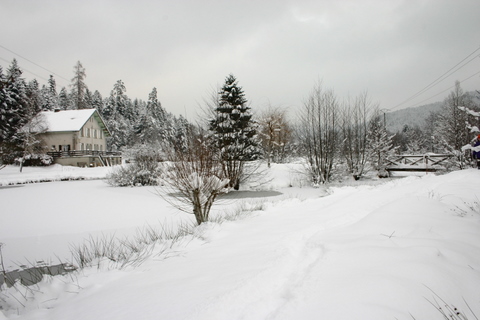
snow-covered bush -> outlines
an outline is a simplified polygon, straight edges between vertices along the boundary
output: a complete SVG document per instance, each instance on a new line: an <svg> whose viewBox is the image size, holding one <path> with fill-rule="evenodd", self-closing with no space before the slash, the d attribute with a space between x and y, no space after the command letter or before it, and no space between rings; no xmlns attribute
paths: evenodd
<svg viewBox="0 0 480 320"><path fill-rule="evenodd" d="M160 173L158 166L159 154L155 149L147 148L136 148L136 152L131 163L125 166L114 168L107 176L107 183L113 186L151 186L158 185L158 177Z"/></svg>
<svg viewBox="0 0 480 320"><path fill-rule="evenodd" d="M107 183L113 186L123 187L128 186L154 186L159 184L157 180L159 172L156 168L147 168L137 163L133 163L125 166L118 167L114 168L106 177Z"/></svg>
<svg viewBox="0 0 480 320"><path fill-rule="evenodd" d="M23 161L23 166L48 166L52 164L53 164L54 160L52 156L45 154L28 154L24 157L20 158L15 158L15 165L20 165Z"/></svg>

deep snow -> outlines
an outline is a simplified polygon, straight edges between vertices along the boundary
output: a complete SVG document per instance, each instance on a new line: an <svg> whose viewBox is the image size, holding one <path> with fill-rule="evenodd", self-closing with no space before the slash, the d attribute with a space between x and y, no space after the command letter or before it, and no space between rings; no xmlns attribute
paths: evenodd
<svg viewBox="0 0 480 320"><path fill-rule="evenodd" d="M203 224L190 236L173 246L167 256L156 256L163 246L156 246L152 255L141 265L120 270L106 266L88 268L74 274L44 279L23 303L27 306L2 311L10 319L304 319L412 319L442 319L441 315L429 302L434 300L436 294L474 319L463 299L478 317L480 310L480 171L471 169L440 176L429 175L392 180L376 186L367 185L341 186L326 189L300 188L284 188L297 179L288 166L276 165L270 170L274 179L261 187L290 195L267 198L262 210L236 221ZM169 207L147 188L113 188L99 181L54 182L0 190L1 211L0 241L5 243L4 255L21 255L6 249L23 250L22 239L38 239L48 249L54 240L58 249L74 237L93 232L130 232L135 227L168 219L168 224L192 218ZM15 303L13 296L20 297L13 288L4 289L0 296ZM236 200L231 198L222 208L233 206ZM61 206L72 199L76 199L68 206ZM63 210L48 210L59 207Z"/></svg>

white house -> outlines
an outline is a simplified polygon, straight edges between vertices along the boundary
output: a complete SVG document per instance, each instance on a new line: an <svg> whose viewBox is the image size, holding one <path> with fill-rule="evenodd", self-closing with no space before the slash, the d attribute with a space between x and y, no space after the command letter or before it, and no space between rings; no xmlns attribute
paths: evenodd
<svg viewBox="0 0 480 320"><path fill-rule="evenodd" d="M37 116L42 119L43 125L41 125L47 129L42 132L42 139L49 148L48 154L52 155L57 163L64 165L81 166L97 166L119 164L121 163L121 154L117 152L107 152L106 147L106 138L111 135L104 121L96 109L82 109L76 110L48 111L42 112Z"/></svg>

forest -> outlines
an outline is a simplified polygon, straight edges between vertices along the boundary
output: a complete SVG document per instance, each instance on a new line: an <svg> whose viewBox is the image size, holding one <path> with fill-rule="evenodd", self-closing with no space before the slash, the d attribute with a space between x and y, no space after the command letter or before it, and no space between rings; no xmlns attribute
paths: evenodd
<svg viewBox="0 0 480 320"><path fill-rule="evenodd" d="M231 74L226 77L223 87L210 94L208 99L204 99L203 114L194 124L183 117L174 115L163 107L157 96L157 87L152 89L146 100L127 97L125 84L120 79L114 84L109 96L103 98L99 91L88 88L85 81L86 71L79 60L74 66L70 87L57 88L55 78L51 75L46 84L41 84L35 79L28 81L24 78L22 70L15 58L5 71L0 65L0 151L2 164L18 163L27 154L44 154L48 151L35 134L25 129L40 111L69 110L93 108L99 111L111 133L108 142L108 151L123 151L124 158L139 163L144 159L158 161L175 159L199 148L211 158L221 162L223 175L230 179L230 186L237 189L244 174L243 167L247 161L262 159L269 163L284 163L300 158L305 160L312 183L325 183L339 176L350 175L358 179L372 170L380 176L385 174L386 158L396 154L423 154L428 152L452 155L448 168L462 169L472 165L469 147L478 132L479 92L464 93L459 82L438 107L429 110L423 123L406 123L399 127L392 126L392 113L387 115L366 91L355 97L341 97L322 83L314 84L303 105L294 110L277 106L257 107L254 111L236 77Z"/></svg>

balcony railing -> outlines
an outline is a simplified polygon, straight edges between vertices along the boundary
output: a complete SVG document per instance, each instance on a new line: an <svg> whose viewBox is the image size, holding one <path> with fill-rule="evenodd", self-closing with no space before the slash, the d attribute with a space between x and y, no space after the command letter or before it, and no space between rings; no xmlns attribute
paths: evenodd
<svg viewBox="0 0 480 320"><path fill-rule="evenodd" d="M97 156L108 157L117 156L115 157L121 156L121 152L117 152L90 150L73 150L69 151L63 151L47 152L47 154L55 158L66 157L73 157L92 156Z"/></svg>

